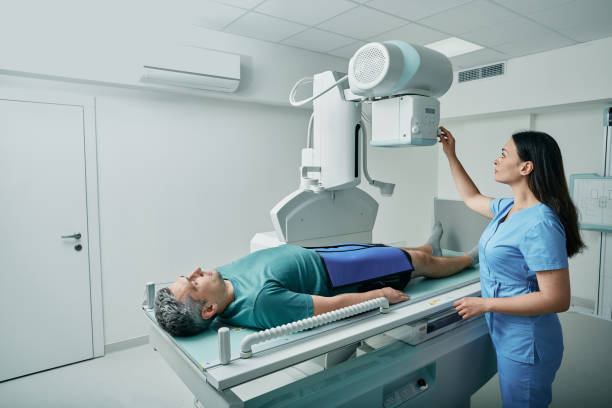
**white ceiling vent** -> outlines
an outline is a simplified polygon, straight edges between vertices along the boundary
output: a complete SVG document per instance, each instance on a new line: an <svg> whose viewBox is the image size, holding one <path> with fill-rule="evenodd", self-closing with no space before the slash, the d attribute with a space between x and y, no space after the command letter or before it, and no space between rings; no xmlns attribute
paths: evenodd
<svg viewBox="0 0 612 408"><path fill-rule="evenodd" d="M141 81L174 87L191 88L221 92L235 92L240 82L240 56L217 51L185 46L177 46L168 48L159 47L156 51L156 55L148 57L142 68Z"/></svg>
<svg viewBox="0 0 612 408"><path fill-rule="evenodd" d="M503 75L505 71L505 63L499 63L495 64L481 67L458 72L458 83L491 77L496 76Z"/></svg>

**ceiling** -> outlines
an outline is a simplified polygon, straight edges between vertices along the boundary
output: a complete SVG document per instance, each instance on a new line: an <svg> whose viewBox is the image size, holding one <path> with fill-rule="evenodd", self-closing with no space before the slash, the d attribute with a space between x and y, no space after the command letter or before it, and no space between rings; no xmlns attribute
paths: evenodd
<svg viewBox="0 0 612 408"><path fill-rule="evenodd" d="M462 69L545 51L612 36L612 0L308 0L187 0L198 5L189 12L189 23L215 30L349 59L359 47L368 42L395 39L423 45L453 36L481 45L484 49L451 58L454 69Z"/></svg>

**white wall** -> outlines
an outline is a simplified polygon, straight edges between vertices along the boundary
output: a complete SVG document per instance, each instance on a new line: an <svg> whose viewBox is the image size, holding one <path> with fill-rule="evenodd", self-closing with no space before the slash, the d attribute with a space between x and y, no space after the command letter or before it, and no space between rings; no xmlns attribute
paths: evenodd
<svg viewBox="0 0 612 408"><path fill-rule="evenodd" d="M369 146L368 151L369 173L372 178L377 180L395 183L396 187L392 197L381 197L378 188L374 188L368 185L363 178L360 187L374 197L379 203L379 212L373 232L373 241L412 247L423 245L429 235L433 221L433 200L436 190L436 182L437 170L435 165L437 152L436 146L425 147L377 148Z"/></svg>

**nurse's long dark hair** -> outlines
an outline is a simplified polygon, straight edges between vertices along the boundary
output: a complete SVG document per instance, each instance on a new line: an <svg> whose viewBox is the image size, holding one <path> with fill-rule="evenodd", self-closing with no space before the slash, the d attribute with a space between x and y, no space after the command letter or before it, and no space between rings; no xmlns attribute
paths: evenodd
<svg viewBox="0 0 612 408"><path fill-rule="evenodd" d="M521 161L529 161L533 163L534 169L528 176L528 186L538 200L552 209L560 219L564 227L566 235L566 247L568 256L570 257L581 251L585 246L579 232L577 211L570 197L565 176L561 152L557 142L547 133L533 131L524 131L512 135Z"/></svg>

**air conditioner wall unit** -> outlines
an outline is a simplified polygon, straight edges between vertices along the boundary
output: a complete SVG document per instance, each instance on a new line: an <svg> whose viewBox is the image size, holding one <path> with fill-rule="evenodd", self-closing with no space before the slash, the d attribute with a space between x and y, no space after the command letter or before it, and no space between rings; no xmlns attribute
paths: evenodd
<svg viewBox="0 0 612 408"><path fill-rule="evenodd" d="M233 54L187 46L178 46L156 51L156 56L149 57L143 65L143 72L139 81L143 82L175 87L191 88L221 92L235 92L240 83L240 56Z"/></svg>

